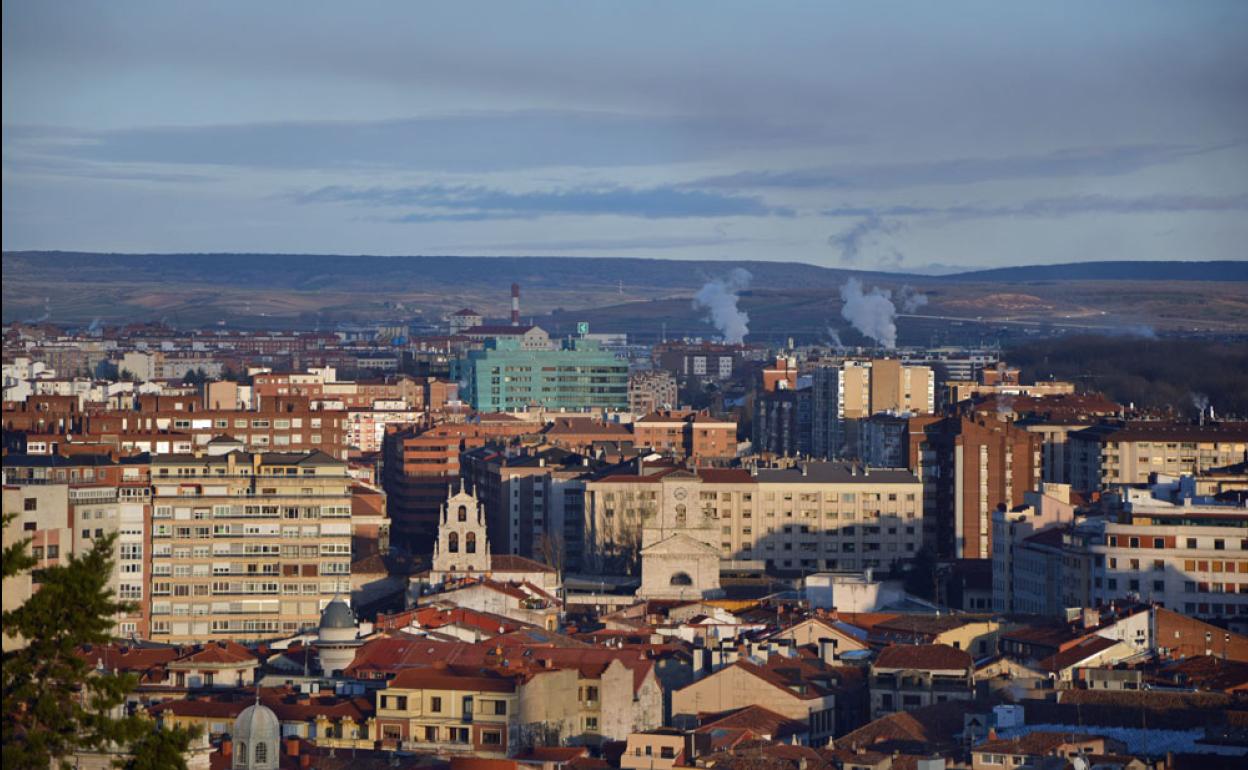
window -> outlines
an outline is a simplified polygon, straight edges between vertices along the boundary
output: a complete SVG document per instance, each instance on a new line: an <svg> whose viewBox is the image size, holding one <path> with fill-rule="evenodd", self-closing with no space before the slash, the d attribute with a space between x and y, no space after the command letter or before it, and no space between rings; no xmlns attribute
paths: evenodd
<svg viewBox="0 0 1248 770"><path fill-rule="evenodd" d="M483 745L496 746L502 745L501 731L493 730L486 730L481 733L481 742Z"/></svg>
<svg viewBox="0 0 1248 770"><path fill-rule="evenodd" d="M24 498L24 510L29 512L37 510L37 498Z"/></svg>
<svg viewBox="0 0 1248 770"><path fill-rule="evenodd" d="M506 701L499 700L494 702L494 709L493 713L497 715L505 715L507 712L507 705Z"/></svg>
<svg viewBox="0 0 1248 770"><path fill-rule="evenodd" d="M430 704L430 711L434 713L440 713L442 710L442 698L439 696L432 696Z"/></svg>
<svg viewBox="0 0 1248 770"><path fill-rule="evenodd" d="M267 762L267 743L263 742L260 742L255 745L254 754L254 762L258 764Z"/></svg>

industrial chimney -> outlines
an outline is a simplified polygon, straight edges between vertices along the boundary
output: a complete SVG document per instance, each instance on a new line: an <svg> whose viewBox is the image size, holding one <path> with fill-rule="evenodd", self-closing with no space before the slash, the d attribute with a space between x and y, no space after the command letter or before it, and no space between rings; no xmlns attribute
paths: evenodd
<svg viewBox="0 0 1248 770"><path fill-rule="evenodd" d="M511 326L520 326L520 288L518 283L513 283L511 289Z"/></svg>

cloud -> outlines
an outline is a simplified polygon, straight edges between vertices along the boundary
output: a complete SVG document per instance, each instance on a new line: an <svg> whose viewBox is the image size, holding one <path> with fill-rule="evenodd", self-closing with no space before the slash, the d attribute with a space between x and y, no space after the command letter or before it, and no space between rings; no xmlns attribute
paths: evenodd
<svg viewBox="0 0 1248 770"><path fill-rule="evenodd" d="M1048 153L990 158L963 158L895 163L860 163L785 171L747 171L702 179L689 183L691 187L740 189L763 188L808 189L888 189L930 185L958 185L1007 180L1084 177L1112 177L1131 173L1147 167L1170 163L1191 156L1223 149L1231 145L1208 146L1154 144L1111 147L1069 148Z"/></svg>
<svg viewBox="0 0 1248 770"><path fill-rule="evenodd" d="M436 185L358 188L359 187L330 186L295 195L293 199L302 204L349 203L381 207L418 207L422 210L394 217L390 221L412 223L443 221L476 221L506 219L529 219L554 215L611 215L655 219L747 216L751 217L768 216L793 217L793 209L768 205L758 198L663 186L647 188L609 187L577 187L539 191L513 192L484 186Z"/></svg>
<svg viewBox="0 0 1248 770"><path fill-rule="evenodd" d="M668 164L716 158L733 151L751 148L781 147L837 140L818 126L775 122L739 115L731 119L691 116L647 115L567 110L519 110L470 112L390 120L338 121L297 121L83 131L56 130L59 141L51 148L64 157L103 162L210 165L272 169L398 169L472 172L550 167L590 167ZM13 124L4 128L5 149L40 142L46 135L42 128Z"/></svg>
<svg viewBox="0 0 1248 770"><path fill-rule="evenodd" d="M899 223L885 220L871 212L858 222L841 232L828 237L828 244L841 250L840 258L843 263L853 263L857 258L863 246L877 240L876 236L895 233L900 227ZM900 253L894 250L893 254L896 262L900 263Z"/></svg>
<svg viewBox="0 0 1248 770"><path fill-rule="evenodd" d="M473 249L488 251L520 251L536 254L551 252L606 251L638 251L660 249L675 249L730 245L744 243L750 239L738 237L659 236L651 237L587 239L544 241L523 241L473 245Z"/></svg>
<svg viewBox="0 0 1248 770"><path fill-rule="evenodd" d="M1120 197L1101 195L1068 196L1027 200L1017 204L1003 205L972 204L934 207L906 205L877 207L845 207L822 210L822 215L832 217L864 217L868 220L877 220L884 217L928 216L955 219L1004 218L1057 218L1087 214L1138 214L1241 211L1248 210L1248 194L1217 195L1158 194L1138 197Z"/></svg>

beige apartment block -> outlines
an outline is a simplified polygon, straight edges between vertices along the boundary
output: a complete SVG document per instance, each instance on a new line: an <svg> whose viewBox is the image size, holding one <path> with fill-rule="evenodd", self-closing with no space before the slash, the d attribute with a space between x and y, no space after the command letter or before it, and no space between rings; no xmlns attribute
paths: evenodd
<svg viewBox="0 0 1248 770"><path fill-rule="evenodd" d="M350 596L351 528L351 481L345 464L323 453L235 453L219 456L168 455L152 459L151 638L165 642L198 642L220 639L253 640L295 633L318 625L321 609L338 594Z"/></svg>
<svg viewBox="0 0 1248 770"><path fill-rule="evenodd" d="M1248 458L1248 423L1226 423L1211 425L1135 422L1120 426L1098 426L1069 434L1068 440L1072 486L1078 490L1096 490L1114 485L1148 483L1150 474L1158 473L1175 477L1186 474L1197 474L1243 462Z"/></svg>
<svg viewBox="0 0 1248 770"><path fill-rule="evenodd" d="M642 546L642 531L652 521L677 521L680 513L673 507L684 506L688 516L706 514L715 531L720 560L764 560L777 569L795 570L889 568L912 557L922 545L922 483L908 471L868 469L838 463L812 462L784 469L701 469L694 473L661 471L648 475L614 475L586 483L586 548L592 563L606 563Z"/></svg>

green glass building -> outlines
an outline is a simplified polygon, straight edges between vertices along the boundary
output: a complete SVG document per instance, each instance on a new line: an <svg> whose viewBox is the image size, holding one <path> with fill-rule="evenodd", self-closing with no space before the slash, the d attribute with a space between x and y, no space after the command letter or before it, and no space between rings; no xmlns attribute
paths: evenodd
<svg viewBox="0 0 1248 770"><path fill-rule="evenodd" d="M628 405L628 363L601 349L597 341L578 338L567 340L558 350L521 350L517 340L503 339L487 340L485 350L471 351L458 362L458 378L463 384L461 396L475 409L482 412L519 411L534 406L571 411L594 409L626 409Z"/></svg>

